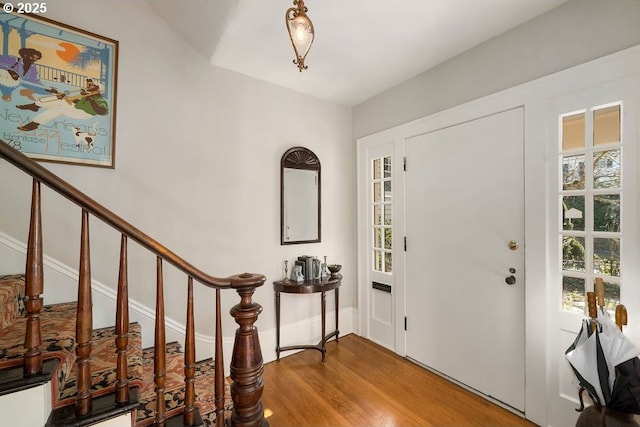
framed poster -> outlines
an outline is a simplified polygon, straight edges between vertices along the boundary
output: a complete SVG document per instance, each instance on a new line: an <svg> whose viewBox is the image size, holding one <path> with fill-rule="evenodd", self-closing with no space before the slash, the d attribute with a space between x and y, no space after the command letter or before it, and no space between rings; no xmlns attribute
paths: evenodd
<svg viewBox="0 0 640 427"><path fill-rule="evenodd" d="M113 168L115 164L115 136L118 42L114 40L44 18L47 3L0 3L3 9L0 13L0 139L30 157L39 160ZM18 10L19 5L30 5L29 10Z"/></svg>

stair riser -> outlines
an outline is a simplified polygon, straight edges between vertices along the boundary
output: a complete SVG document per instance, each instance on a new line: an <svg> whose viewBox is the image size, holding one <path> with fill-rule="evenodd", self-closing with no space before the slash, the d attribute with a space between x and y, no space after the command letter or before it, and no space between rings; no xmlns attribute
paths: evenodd
<svg viewBox="0 0 640 427"><path fill-rule="evenodd" d="M2 416L2 425L14 427L26 427L43 426L47 420L51 411L51 383L49 382L32 388L9 394L0 397L0 405ZM29 411L24 409L29 407Z"/></svg>

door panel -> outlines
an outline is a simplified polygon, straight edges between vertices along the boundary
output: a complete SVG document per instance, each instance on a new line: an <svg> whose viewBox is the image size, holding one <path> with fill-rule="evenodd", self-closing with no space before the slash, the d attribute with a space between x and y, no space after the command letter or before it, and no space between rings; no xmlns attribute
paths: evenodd
<svg viewBox="0 0 640 427"><path fill-rule="evenodd" d="M638 216L638 115L639 79L619 79L584 88L549 100L547 108L550 162L548 223L552 225L549 231L549 269L550 291L548 295L549 320L549 362L548 425L553 426L574 425L579 414L574 410L579 406L577 380L563 354L574 340L586 315L580 308L579 294L593 291L593 278L599 277L618 286L618 300L626 306L629 313L629 325L623 331L637 346L640 341L640 331L631 320L632 314L640 312L640 289L637 285L639 245L637 220ZM596 158L600 150L620 150L620 184L602 190L594 179L598 173ZM599 238L613 236L620 240L618 273L612 273L612 277L598 265L595 259L598 254L595 245ZM597 198L615 192L619 201L619 232L609 233L599 226L602 220L595 212ZM616 126L620 128L619 134L601 146L598 142L600 131L593 112L605 110L610 105L619 105L621 114ZM562 159L571 156L584 156L585 184L576 189L567 186L567 171ZM586 201L582 214L584 224L574 228L567 227L562 203L569 197L583 197ZM575 266L575 260L569 251L563 255L561 239L576 235L585 243L584 265L580 268ZM579 125L581 145L575 146L563 145L562 135L571 132L562 117L584 116L584 122ZM569 287L563 290L563 277L572 277L582 281L582 291L571 293ZM605 289L605 301L611 297ZM567 303L567 296L571 297L572 303Z"/></svg>
<svg viewBox="0 0 640 427"><path fill-rule="evenodd" d="M405 176L407 255L406 303L407 323L407 355L421 363L520 411L524 411L524 200L523 163L523 109L519 108L488 116L408 139L406 143L407 170ZM516 242L517 247L509 248L509 241ZM506 278L516 283L507 285Z"/></svg>
<svg viewBox="0 0 640 427"><path fill-rule="evenodd" d="M393 227L393 210L396 168L393 163L393 147L392 142L384 145L368 149L366 155L366 175L365 186L367 209L367 245L366 249L367 265L365 283L367 338L389 349L394 350L395 342L394 311L394 295L393 248L394 244Z"/></svg>

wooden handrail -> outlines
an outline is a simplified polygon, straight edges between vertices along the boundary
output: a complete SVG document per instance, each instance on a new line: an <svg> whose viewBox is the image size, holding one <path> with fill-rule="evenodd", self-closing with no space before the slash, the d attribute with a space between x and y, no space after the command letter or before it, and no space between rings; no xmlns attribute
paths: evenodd
<svg viewBox="0 0 640 427"><path fill-rule="evenodd" d="M221 289L233 288L241 297L241 302L232 308L231 314L241 327L237 329L230 369L232 378L231 395L234 405L229 423L233 426L244 427L269 426L264 417L261 399L263 387L262 380L263 363L257 331L254 325L263 308L250 299L257 287L262 286L266 279L263 275L247 273L221 278L206 274L97 202L12 147L0 139L0 157L33 177L32 200L26 270L26 296L27 326L25 336L24 372L26 376L42 372L41 332L40 315L43 304L43 270L40 184L42 183L82 208L82 220L76 328L77 388L75 414L86 417L92 409L91 379L92 311L89 235L89 216L93 215L121 233L121 247L116 308L115 345L117 354L115 392L117 405L129 402L129 384L127 370L129 331L127 260L127 238L132 239L155 255L157 262L154 362L154 377L156 401L154 426L163 427L168 423L164 398L166 372L163 273L163 261L167 261L188 276L188 292L185 367L185 391L184 426L193 426L196 420L194 380L195 362L195 335L193 305L193 280L216 290L215 337L215 385L214 396L217 427L225 426L224 413L225 391L222 340Z"/></svg>
<svg viewBox="0 0 640 427"><path fill-rule="evenodd" d="M257 275L240 279L222 278L209 275L191 264L134 226L93 199L87 196L68 183L6 143L0 139L0 156L55 191L127 236L188 275L204 285L214 288L226 288L230 287L237 288L261 284L263 276Z"/></svg>

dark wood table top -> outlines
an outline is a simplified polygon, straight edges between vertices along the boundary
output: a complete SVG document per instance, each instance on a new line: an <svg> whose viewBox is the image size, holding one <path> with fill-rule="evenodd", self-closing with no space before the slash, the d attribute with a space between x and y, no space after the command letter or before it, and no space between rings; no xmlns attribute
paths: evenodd
<svg viewBox="0 0 640 427"><path fill-rule="evenodd" d="M294 293L299 293L303 294L314 293L336 289L340 286L342 277L341 273L335 276L331 276L325 279L315 279L306 281L299 283L293 281L285 282L284 280L274 281L273 283L275 292Z"/></svg>

